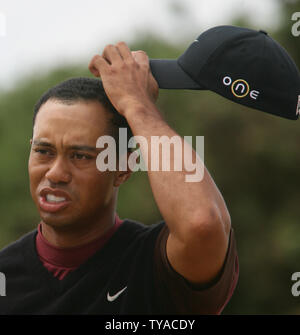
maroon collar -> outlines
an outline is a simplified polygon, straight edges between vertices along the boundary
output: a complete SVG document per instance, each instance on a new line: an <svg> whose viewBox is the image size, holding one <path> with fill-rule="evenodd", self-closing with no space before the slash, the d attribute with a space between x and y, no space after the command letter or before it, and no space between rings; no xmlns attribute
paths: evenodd
<svg viewBox="0 0 300 335"><path fill-rule="evenodd" d="M119 227L122 221L116 213L116 217L114 226L102 236L100 238L78 247L62 248L54 246L47 241L42 234L42 229L41 222L38 226L38 233L36 239L36 246L37 252L41 260L45 263L57 267L72 269L76 268L83 263L97 251L101 249Z"/></svg>

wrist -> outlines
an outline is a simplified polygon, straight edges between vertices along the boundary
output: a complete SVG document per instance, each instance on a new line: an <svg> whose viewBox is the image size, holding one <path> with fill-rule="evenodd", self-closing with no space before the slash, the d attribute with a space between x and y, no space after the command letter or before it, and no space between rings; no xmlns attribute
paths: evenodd
<svg viewBox="0 0 300 335"><path fill-rule="evenodd" d="M149 117L162 119L162 116L160 112L154 103L150 103L146 105L138 105L140 104L133 105L125 109L122 114L126 118L128 122L131 120L137 120L135 119L140 118L144 119Z"/></svg>

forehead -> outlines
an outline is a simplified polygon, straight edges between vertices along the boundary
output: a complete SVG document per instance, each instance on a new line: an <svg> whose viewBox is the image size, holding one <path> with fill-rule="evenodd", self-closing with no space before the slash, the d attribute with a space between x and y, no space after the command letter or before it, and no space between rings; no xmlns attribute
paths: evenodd
<svg viewBox="0 0 300 335"><path fill-rule="evenodd" d="M34 138L46 138L50 140L60 139L63 138L75 141L96 142L98 137L108 133L109 125L109 118L108 113L103 105L97 101L78 101L68 104L54 100L49 100L44 104L42 105L36 117L34 128Z"/></svg>

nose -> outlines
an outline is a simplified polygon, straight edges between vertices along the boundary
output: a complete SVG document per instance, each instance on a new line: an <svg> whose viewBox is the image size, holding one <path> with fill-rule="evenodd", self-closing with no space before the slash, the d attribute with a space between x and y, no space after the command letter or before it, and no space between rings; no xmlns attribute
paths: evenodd
<svg viewBox="0 0 300 335"><path fill-rule="evenodd" d="M45 176L51 183L55 184L64 183L68 183L71 181L72 177L70 170L69 170L67 162L65 162L63 158L58 157L55 161L53 161L50 167L46 173Z"/></svg>

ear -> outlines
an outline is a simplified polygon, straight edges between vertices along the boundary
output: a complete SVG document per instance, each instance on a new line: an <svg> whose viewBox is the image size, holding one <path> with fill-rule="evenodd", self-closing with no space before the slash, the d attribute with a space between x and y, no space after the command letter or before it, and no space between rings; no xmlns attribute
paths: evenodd
<svg viewBox="0 0 300 335"><path fill-rule="evenodd" d="M118 187L128 180L132 174L133 171L129 168L128 161L128 159L131 153L129 151L127 154L126 152L127 158L126 163L127 161L126 170L124 171L118 171L116 172L116 176L114 182L114 186L117 187ZM119 162L117 162L117 166L119 166Z"/></svg>
<svg viewBox="0 0 300 335"><path fill-rule="evenodd" d="M30 141L30 145L32 145L33 140L31 138Z"/></svg>
<svg viewBox="0 0 300 335"><path fill-rule="evenodd" d="M119 173L118 171L115 179L114 184L115 187L119 187L121 185L129 179L132 173L132 171L119 171Z"/></svg>

